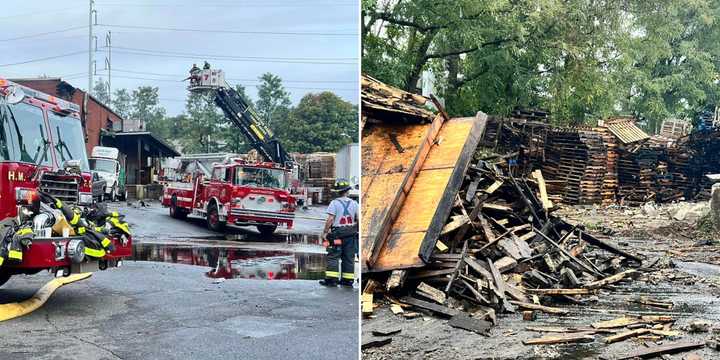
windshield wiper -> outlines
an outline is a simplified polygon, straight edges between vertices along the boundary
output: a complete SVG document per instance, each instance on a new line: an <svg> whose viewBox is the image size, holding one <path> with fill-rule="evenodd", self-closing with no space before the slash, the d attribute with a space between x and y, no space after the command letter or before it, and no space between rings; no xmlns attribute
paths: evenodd
<svg viewBox="0 0 720 360"><path fill-rule="evenodd" d="M7 109L13 122L13 123L18 140L20 149L20 161L28 161L31 157L27 151L21 134L20 129L14 114L12 110L8 107Z"/></svg>

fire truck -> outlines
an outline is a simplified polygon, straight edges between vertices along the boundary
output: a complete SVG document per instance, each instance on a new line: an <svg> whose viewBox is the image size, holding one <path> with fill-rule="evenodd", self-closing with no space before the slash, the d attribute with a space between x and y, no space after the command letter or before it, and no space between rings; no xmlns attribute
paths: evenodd
<svg viewBox="0 0 720 360"><path fill-rule="evenodd" d="M195 68L191 71L189 91L211 96L215 103L249 141L251 145L263 159L252 161L234 158L229 158L222 162L213 164L210 178L199 172L193 173L190 182L168 183L164 190L162 204L168 208L172 217L183 219L190 214L205 218L210 229L221 232L226 224L238 226L255 226L262 235L272 235L280 224L292 229L297 200L290 191L294 162L270 130L240 94L225 82L222 70L200 69Z"/></svg>
<svg viewBox="0 0 720 360"><path fill-rule="evenodd" d="M77 105L17 84L0 77L0 222L7 222L13 219L31 221L34 235L30 243L24 247L21 262L5 261L0 265L0 285L4 284L11 276L19 274L32 274L48 269L60 276L117 266L121 259L132 254L131 237L111 239L114 250L100 258L90 259L84 255L84 244L82 237L64 233L58 236L51 226L53 217L51 213L40 210L31 211L33 200L37 206L40 191L65 204L82 208L92 204L92 176L89 169L82 126Z"/></svg>

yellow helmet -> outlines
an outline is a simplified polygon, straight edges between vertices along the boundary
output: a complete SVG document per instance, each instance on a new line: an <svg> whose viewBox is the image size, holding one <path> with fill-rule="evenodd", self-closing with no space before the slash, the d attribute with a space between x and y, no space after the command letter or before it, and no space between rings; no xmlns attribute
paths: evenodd
<svg viewBox="0 0 720 360"><path fill-rule="evenodd" d="M339 192L339 193L347 191L351 189L352 189L352 184L351 186L350 182L345 179L337 179L332 189L335 192Z"/></svg>

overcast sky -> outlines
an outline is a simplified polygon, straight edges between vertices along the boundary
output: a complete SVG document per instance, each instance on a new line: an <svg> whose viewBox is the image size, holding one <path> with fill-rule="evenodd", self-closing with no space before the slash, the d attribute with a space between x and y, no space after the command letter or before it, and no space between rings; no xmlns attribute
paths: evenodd
<svg viewBox="0 0 720 360"><path fill-rule="evenodd" d="M162 104L171 116L183 112L185 95L185 83L180 82L194 62L200 64L211 55L217 58L208 60L213 66L224 70L229 83L245 85L250 96L256 100L258 77L266 71L281 76L295 105L306 93L330 90L354 104L358 104L358 29L359 19L358 0L112 0L97 0L96 5L98 26L94 27L98 49L95 53L98 77L107 80L105 39L108 31L112 31L112 88L134 88L145 85L159 86ZM88 0L49 1L3 0L0 9L0 77L14 77L61 76L76 87L86 89L88 62Z"/></svg>

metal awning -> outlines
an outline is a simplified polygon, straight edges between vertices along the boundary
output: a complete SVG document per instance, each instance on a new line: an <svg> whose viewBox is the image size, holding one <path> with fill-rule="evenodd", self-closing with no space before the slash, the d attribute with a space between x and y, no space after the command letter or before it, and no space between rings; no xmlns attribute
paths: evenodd
<svg viewBox="0 0 720 360"><path fill-rule="evenodd" d="M174 157L182 155L178 152L171 146L161 139L157 137L150 132L144 131L146 132L119 132L114 135L121 140L125 139L130 140L136 140L140 139L146 142L151 146L158 150L159 154L163 157Z"/></svg>
<svg viewBox="0 0 720 360"><path fill-rule="evenodd" d="M647 139L650 136L646 133L635 124L632 118L618 118L605 121L604 126L624 144L628 144Z"/></svg>

